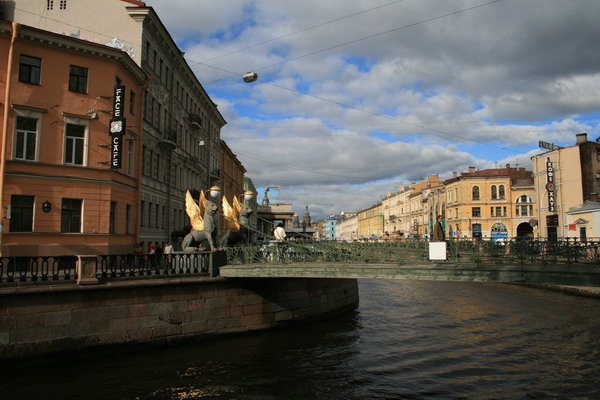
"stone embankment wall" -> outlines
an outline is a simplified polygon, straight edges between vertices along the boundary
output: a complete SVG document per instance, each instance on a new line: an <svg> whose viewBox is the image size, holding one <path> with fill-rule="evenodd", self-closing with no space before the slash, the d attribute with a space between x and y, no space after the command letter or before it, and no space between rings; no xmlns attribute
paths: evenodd
<svg viewBox="0 0 600 400"><path fill-rule="evenodd" d="M0 288L0 358L4 359L63 351L70 351L99 346L122 344L141 344L158 345L187 340L208 338L230 333L256 331L331 316L358 306L358 282L354 279L287 279L283 278L261 279L189 278L179 279L113 282L109 284L90 286L65 285Z"/></svg>

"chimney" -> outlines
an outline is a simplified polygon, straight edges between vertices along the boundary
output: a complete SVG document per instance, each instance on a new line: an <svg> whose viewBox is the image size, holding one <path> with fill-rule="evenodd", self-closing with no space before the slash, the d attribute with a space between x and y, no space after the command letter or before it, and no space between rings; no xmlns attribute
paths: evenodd
<svg viewBox="0 0 600 400"><path fill-rule="evenodd" d="M470 166L469 165L468 170L469 173L476 172L476 167L472 166Z"/></svg>
<svg viewBox="0 0 600 400"><path fill-rule="evenodd" d="M458 177L458 173L457 171L453 171L452 173L452 177L454 178Z"/></svg>
<svg viewBox="0 0 600 400"><path fill-rule="evenodd" d="M510 169L510 165L508 162L506 165L506 169Z"/></svg>
<svg viewBox="0 0 600 400"><path fill-rule="evenodd" d="M576 135L576 143L579 144L587 142L587 133L581 133Z"/></svg>

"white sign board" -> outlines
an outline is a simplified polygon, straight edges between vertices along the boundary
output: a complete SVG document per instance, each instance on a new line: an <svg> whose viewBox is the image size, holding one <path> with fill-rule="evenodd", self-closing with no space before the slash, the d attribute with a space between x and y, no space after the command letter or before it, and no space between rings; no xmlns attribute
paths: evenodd
<svg viewBox="0 0 600 400"><path fill-rule="evenodd" d="M446 260L446 242L429 242L429 259L432 260Z"/></svg>

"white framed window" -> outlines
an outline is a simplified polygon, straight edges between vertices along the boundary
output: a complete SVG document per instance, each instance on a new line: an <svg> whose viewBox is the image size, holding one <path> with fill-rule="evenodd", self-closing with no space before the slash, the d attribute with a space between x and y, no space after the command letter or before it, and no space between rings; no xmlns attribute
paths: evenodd
<svg viewBox="0 0 600 400"><path fill-rule="evenodd" d="M29 109L15 107L15 131L13 141L13 159L17 160L38 161L39 157L40 127L41 123L42 111L38 111Z"/></svg>
<svg viewBox="0 0 600 400"><path fill-rule="evenodd" d="M37 150L38 124L39 120L35 118L17 116L15 121L16 127L14 145L14 159L18 160L37 161Z"/></svg>
<svg viewBox="0 0 600 400"><path fill-rule="evenodd" d="M70 117L65 117L64 149L64 155L63 160L65 164L87 166L88 140L88 123L85 119L81 119Z"/></svg>

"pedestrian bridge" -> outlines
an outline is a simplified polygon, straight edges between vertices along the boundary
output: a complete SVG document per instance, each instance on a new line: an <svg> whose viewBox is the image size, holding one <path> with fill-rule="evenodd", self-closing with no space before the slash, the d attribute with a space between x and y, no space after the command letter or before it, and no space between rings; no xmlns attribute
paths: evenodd
<svg viewBox="0 0 600 400"><path fill-rule="evenodd" d="M219 276L233 278L350 278L450 281L495 282L529 284L546 284L588 286L600 286L600 243L577 243L517 242L500 244L493 242L449 242L447 248L447 258L443 260L429 260L428 242L409 242L377 243L325 243L273 245L227 249L227 265L220 267Z"/></svg>
<svg viewBox="0 0 600 400"><path fill-rule="evenodd" d="M347 278L452 281L495 282L529 284L547 284L585 286L600 286L600 270L582 266L540 265L518 265L513 264L491 265L410 264L405 265L322 262L297 262L293 263L278 263L235 265L227 265L220 268L219 275L224 277L235 278Z"/></svg>

